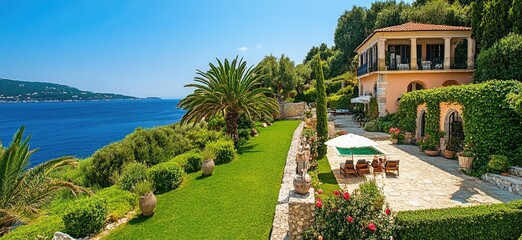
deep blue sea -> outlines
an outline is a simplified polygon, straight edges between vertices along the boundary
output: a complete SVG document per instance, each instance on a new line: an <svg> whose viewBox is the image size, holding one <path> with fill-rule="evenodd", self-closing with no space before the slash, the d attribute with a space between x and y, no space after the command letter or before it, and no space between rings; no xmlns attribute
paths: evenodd
<svg viewBox="0 0 522 240"><path fill-rule="evenodd" d="M178 122L184 114L184 110L175 108L179 100L130 100L128 101L108 101L74 102L24 103L0 103L0 139L4 147L9 145L15 132L24 124L26 128L25 135L31 134L30 147L40 149L31 157L31 166L62 156L72 155L82 159L91 155L98 149L112 142L118 141L138 127L148 128L156 126L172 124Z"/></svg>

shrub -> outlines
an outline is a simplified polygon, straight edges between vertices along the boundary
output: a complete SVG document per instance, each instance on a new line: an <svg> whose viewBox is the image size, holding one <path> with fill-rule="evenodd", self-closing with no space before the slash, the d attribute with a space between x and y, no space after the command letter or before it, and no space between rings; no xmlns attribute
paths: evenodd
<svg viewBox="0 0 522 240"><path fill-rule="evenodd" d="M108 215L109 221L113 222L126 216L126 214L132 210L136 207L138 203L138 199L137 195L127 191L117 188L117 186L113 186L108 188L103 189L96 193L96 197L97 196L106 200L107 204Z"/></svg>
<svg viewBox="0 0 522 240"><path fill-rule="evenodd" d="M184 174L182 167L173 162L165 162L167 163L162 163L154 166L148 169L147 173L149 176L158 193L163 193L177 188L181 184L183 180Z"/></svg>
<svg viewBox="0 0 522 240"><path fill-rule="evenodd" d="M488 169L496 173L507 172L507 171L511 166L511 165L507 157L502 155L493 155L492 154L491 159L488 163Z"/></svg>
<svg viewBox="0 0 522 240"><path fill-rule="evenodd" d="M87 178L91 186L92 185L98 185L102 187L110 186L111 182L110 180L111 176L115 173L119 173L121 168L125 163L129 163L134 161L134 156L132 153L132 147L129 143L125 141L112 143L98 150L93 154L92 159L92 165L87 168Z"/></svg>
<svg viewBox="0 0 522 240"><path fill-rule="evenodd" d="M343 109L348 109L349 107L351 95L336 95L338 94L327 97L328 105L330 108Z"/></svg>
<svg viewBox="0 0 522 240"><path fill-rule="evenodd" d="M134 189L134 192L139 196L145 196L154 191L154 187L152 182L148 181L145 181L137 183Z"/></svg>
<svg viewBox="0 0 522 240"><path fill-rule="evenodd" d="M7 234L1 237L2 240L16 240L39 239L51 239L55 232L60 231L64 231L64 225L60 216L42 216L37 219L28 225L22 225L16 228Z"/></svg>
<svg viewBox="0 0 522 240"><path fill-rule="evenodd" d="M355 190L351 196L348 192L336 191L333 197L320 198L324 195L318 194L317 196L315 212L315 220L310 230L305 233L305 239L318 239L320 235L324 239L391 239L394 229L393 221L394 215L388 207L383 210L383 205L376 207L377 202L375 198L368 198L368 196L373 196L375 187L370 187L376 183L369 182L364 186L365 190L361 191Z"/></svg>
<svg viewBox="0 0 522 240"><path fill-rule="evenodd" d="M108 211L107 210L107 204L105 200L97 197L91 197L72 202L74 204L62 218L65 228L66 233L67 233L74 237L79 238L89 236L98 232L101 231L105 223Z"/></svg>
<svg viewBox="0 0 522 240"><path fill-rule="evenodd" d="M225 141L221 140L216 142L208 143L206 146L214 151L216 156L214 160L215 164L221 164L228 163L234 160L236 156L236 151L234 147L234 143L231 141Z"/></svg>
<svg viewBox="0 0 522 240"><path fill-rule="evenodd" d="M73 166L65 167L56 171L52 173L51 174L52 177L61 179L75 184L81 186L87 186L91 185L87 178L87 173L88 169L92 167L92 158L88 158L84 160L79 160L78 163L79 166Z"/></svg>
<svg viewBox="0 0 522 240"><path fill-rule="evenodd" d="M371 132L379 132L380 130L377 120L371 120L367 122L366 122L363 129L366 131Z"/></svg>
<svg viewBox="0 0 522 240"><path fill-rule="evenodd" d="M492 47L482 51L480 53L477 57L477 64L475 72L474 81L478 83L494 79L505 80L510 80L514 79L522 81L522 61L519 56L522 56L522 35L512 33L496 42Z"/></svg>
<svg viewBox="0 0 522 240"><path fill-rule="evenodd" d="M412 239L498 239L516 239L522 232L522 211L517 209L510 208L507 204L493 204L468 207L460 207L398 212L396 220L398 229L397 233L400 238L405 240Z"/></svg>
<svg viewBox="0 0 522 240"><path fill-rule="evenodd" d="M177 164L182 167L186 173L198 172L197 171L201 170L201 160L202 162L201 154L198 152L193 150L186 153L184 153L175 157L168 162L173 162Z"/></svg>
<svg viewBox="0 0 522 240"><path fill-rule="evenodd" d="M125 165L123 169L121 174L115 176L115 181L118 182L120 188L124 190L131 191L136 183L146 180L147 180L147 167L145 164L141 163L130 163Z"/></svg>
<svg viewBox="0 0 522 240"><path fill-rule="evenodd" d="M368 200L374 205L374 206L375 211L382 210L382 208L385 203L385 198L384 194L380 191L376 183L376 179L372 179L361 183L359 185L360 196Z"/></svg>

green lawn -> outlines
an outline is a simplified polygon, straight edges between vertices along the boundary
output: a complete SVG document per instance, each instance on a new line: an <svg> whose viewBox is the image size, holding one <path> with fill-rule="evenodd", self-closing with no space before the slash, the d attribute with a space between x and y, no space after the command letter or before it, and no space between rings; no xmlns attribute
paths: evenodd
<svg viewBox="0 0 522 240"><path fill-rule="evenodd" d="M271 227L286 158L293 134L300 121L279 121L269 128L260 128L260 135L250 141L244 148L240 149L237 159L231 163L217 166L212 176L203 178L200 172L187 175L184 184L176 190L157 196L158 202L155 214L151 218L138 217L111 233L106 239L268 239Z"/></svg>
<svg viewBox="0 0 522 240"><path fill-rule="evenodd" d="M341 189L340 188L334 174L333 173L327 158L325 157L323 158L318 160L317 174L317 178L318 178L320 182L318 188L317 186L316 192L318 189L322 189L325 195L329 196L333 196L333 191L337 190Z"/></svg>

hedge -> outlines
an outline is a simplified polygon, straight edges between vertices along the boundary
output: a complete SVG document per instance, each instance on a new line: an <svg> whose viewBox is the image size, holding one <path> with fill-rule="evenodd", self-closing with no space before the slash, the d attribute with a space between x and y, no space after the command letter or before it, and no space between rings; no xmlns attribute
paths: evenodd
<svg viewBox="0 0 522 240"><path fill-rule="evenodd" d="M108 212L107 207L107 202L103 199L95 197L91 197L75 201L73 206L66 212L62 219L65 227L65 232L70 235L76 238L82 238L99 232L102 230L106 220Z"/></svg>
<svg viewBox="0 0 522 240"><path fill-rule="evenodd" d="M141 163L133 162L135 163L129 163L124 166L122 172L118 175L114 177L118 182L119 187L124 190L131 191L132 191L136 183L144 181L147 180L147 167L145 164Z"/></svg>
<svg viewBox="0 0 522 240"><path fill-rule="evenodd" d="M201 163L202 165L201 155L196 151L191 151L184 153L175 157L168 162L173 162L177 164L182 167L186 173L198 172L197 171L201 170Z"/></svg>
<svg viewBox="0 0 522 240"><path fill-rule="evenodd" d="M521 116L511 108L506 96L511 93L522 93L522 83L513 80L507 81L492 80L484 83L467 85L454 86L409 92L401 97L400 105L397 113L401 130L414 131L416 126L417 106L426 102L427 107L427 115L425 133L432 135L436 135L440 128L440 110L439 103L443 102L450 103L460 103L463 107L463 125L465 137L465 144L473 144L476 157L473 163L473 170L480 172L485 171L489 156L495 154L505 155L513 159L517 159L516 165L522 165L522 158L516 149L522 146L522 131Z"/></svg>
<svg viewBox="0 0 522 240"><path fill-rule="evenodd" d="M516 239L522 234L522 210L513 208L508 204L492 204L490 205L484 205L468 207L460 207L399 212L396 218L397 230L397 234L400 240L417 239L457 239L461 239L465 240L470 239L483 240L496 239Z"/></svg>
<svg viewBox="0 0 522 240"><path fill-rule="evenodd" d="M157 193L163 193L177 188L182 183L184 175L185 174L181 166L173 162L165 162L167 163L162 163L154 166L148 169L147 173L154 184Z"/></svg>
<svg viewBox="0 0 522 240"><path fill-rule="evenodd" d="M105 199L107 203L108 217L109 221L113 222L126 216L128 212L129 212L136 208L138 204L138 196L128 191L122 190L115 186L103 189L96 193L96 196Z"/></svg>
<svg viewBox="0 0 522 240"><path fill-rule="evenodd" d="M215 164L222 164L232 162L236 157L236 152L233 141L228 141L220 140L222 141L212 142L206 145L208 147L214 150L216 154L216 159L214 160Z"/></svg>
<svg viewBox="0 0 522 240"><path fill-rule="evenodd" d="M502 80L514 79L522 81L522 59L519 57L522 56L522 35L512 33L507 36L494 43L493 46L480 52L477 57L475 75L473 80L477 83L487 81L491 79L504 79Z"/></svg>
<svg viewBox="0 0 522 240"><path fill-rule="evenodd" d="M38 239L43 237L47 237L47 239L51 239L55 232L60 231L64 231L64 225L61 216L41 216L28 225L22 225L13 230L9 233L0 238L3 240L17 240Z"/></svg>

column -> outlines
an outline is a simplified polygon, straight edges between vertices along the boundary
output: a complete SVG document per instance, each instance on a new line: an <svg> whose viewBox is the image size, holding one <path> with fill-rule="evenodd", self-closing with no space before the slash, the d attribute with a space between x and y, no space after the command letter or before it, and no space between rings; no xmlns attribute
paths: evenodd
<svg viewBox="0 0 522 240"><path fill-rule="evenodd" d="M294 239L299 240L304 238L302 236L305 231L309 230L313 223L315 212L314 214L315 205L314 188L310 188L308 193L304 195L298 194L294 191L290 191L288 206L288 217L289 235L289 239Z"/></svg>
<svg viewBox="0 0 522 240"><path fill-rule="evenodd" d="M417 46L416 39L417 38L412 38L410 39L411 43L411 49L410 54L411 52L410 61L410 70L416 70L418 69L417 64L417 49L416 44Z"/></svg>
<svg viewBox="0 0 522 240"><path fill-rule="evenodd" d="M451 57L451 38L444 38L445 41L444 46L444 69L450 69Z"/></svg>
<svg viewBox="0 0 522 240"><path fill-rule="evenodd" d="M475 46L475 40L470 37L467 38L468 44L467 62L467 69L474 69L474 64Z"/></svg>
<svg viewBox="0 0 522 240"><path fill-rule="evenodd" d="M386 60L386 49L385 45L386 39L382 39L382 38L378 40L378 61L378 69L379 71L383 71L385 70Z"/></svg>

